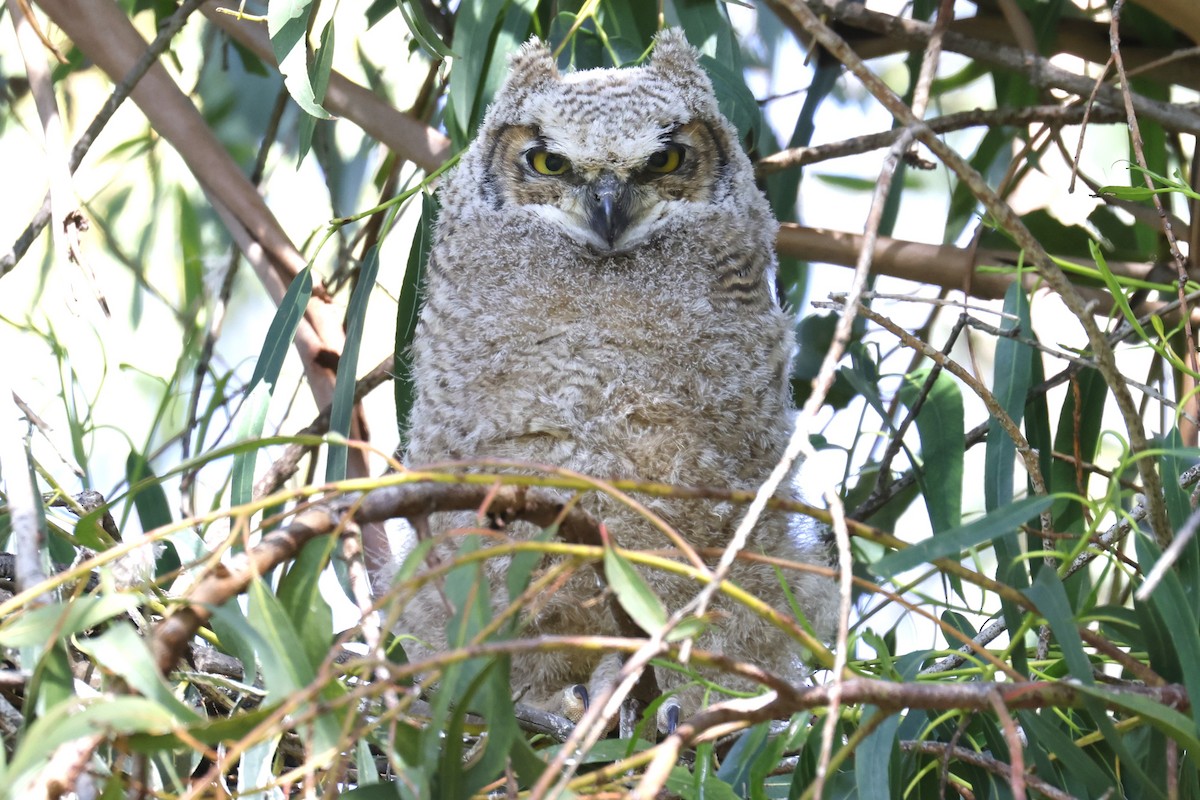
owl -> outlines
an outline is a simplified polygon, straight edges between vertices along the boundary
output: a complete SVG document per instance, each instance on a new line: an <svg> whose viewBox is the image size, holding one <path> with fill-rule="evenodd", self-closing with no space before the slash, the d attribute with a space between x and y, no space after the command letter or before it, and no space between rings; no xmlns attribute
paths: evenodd
<svg viewBox="0 0 1200 800"><path fill-rule="evenodd" d="M710 81L681 30L660 33L644 66L560 73L547 46L534 38L520 49L472 144L440 190L441 205L412 356L415 391L406 461L410 465L484 457L554 465L597 477L651 480L687 486L757 489L779 461L794 424L788 379L794 344L792 320L775 299L773 242L778 228L730 123L720 113ZM552 712L599 692L615 673L613 658L588 651L516 654L511 669L514 697ZM697 646L800 680L802 667L793 640L740 605L719 596ZM523 620L523 635L621 635L597 569L587 568L532 603ZM738 560L730 580L789 615L784 582L817 631L829 621L832 583L809 573L781 575L767 563ZM698 549L727 545L745 509L727 502L654 499L646 504ZM641 516L601 493L589 493L581 502L623 548L654 550L671 547L665 536ZM751 535L748 551L824 565L826 547L782 515L766 515ZM415 638L418 657L445 646L450 603L429 586L407 604L400 627ZM646 570L645 579L672 611L692 599L701 585L687 577ZM657 667L657 686L678 696L685 714L697 710L701 693L682 670ZM485 569L495 609L507 607L506 558L492 558ZM476 524L470 513L433 515L433 534ZM540 531L518 521L508 535L527 539ZM459 538L446 536L436 560L444 564Z"/></svg>

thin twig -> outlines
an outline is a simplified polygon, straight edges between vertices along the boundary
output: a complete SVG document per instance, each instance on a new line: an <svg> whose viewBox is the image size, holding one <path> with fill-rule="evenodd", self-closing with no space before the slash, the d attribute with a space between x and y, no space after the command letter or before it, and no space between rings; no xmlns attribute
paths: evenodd
<svg viewBox="0 0 1200 800"><path fill-rule="evenodd" d="M78 167L94 141L143 75L165 50L193 11L208 0L186 0L163 24L156 36L134 65L114 88L109 97L72 148L68 161L69 170L73 173ZM16 265L50 219L50 195L14 244L10 252L0 257L0 278Z"/></svg>

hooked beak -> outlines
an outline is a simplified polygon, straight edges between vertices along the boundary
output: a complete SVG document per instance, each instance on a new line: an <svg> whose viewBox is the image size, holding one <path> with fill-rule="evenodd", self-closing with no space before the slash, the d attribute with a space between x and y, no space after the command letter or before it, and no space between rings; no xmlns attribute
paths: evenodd
<svg viewBox="0 0 1200 800"><path fill-rule="evenodd" d="M588 219L591 229L611 248L628 226L630 221L631 190L629 186L616 177L613 173L604 172L594 183L587 187L585 201L588 211Z"/></svg>

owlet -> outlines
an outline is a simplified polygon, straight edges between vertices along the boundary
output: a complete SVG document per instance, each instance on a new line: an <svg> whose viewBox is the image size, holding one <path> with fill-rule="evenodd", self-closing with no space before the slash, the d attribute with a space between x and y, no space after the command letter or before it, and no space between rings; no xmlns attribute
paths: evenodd
<svg viewBox="0 0 1200 800"><path fill-rule="evenodd" d="M597 477L650 480L691 487L758 488L779 460L794 423L787 377L794 345L791 320L774 297L776 223L731 125L719 112L711 83L681 31L667 30L645 66L560 73L546 45L534 39L520 49L471 146L445 182L413 353L416 393L406 460L409 465L483 457L554 465ZM697 646L799 680L802 668L793 639L740 604L719 596ZM620 635L597 568L587 567L535 601L524 618L523 636L569 634ZM578 684L596 693L613 676L612 661L592 651L516 654L512 663L513 690L522 702L556 711ZM762 561L738 560L731 581L790 616L783 580L816 630L828 625L833 583L793 569L782 574ZM745 509L727 502L654 499L645 504L697 548L720 548L727 544ZM595 491L581 501L624 549L669 549L663 533L625 505ZM782 515L766 515L753 532L747 551L801 562L825 563L824 547ZM400 627L421 640L416 656L444 647L449 602L430 586L411 600ZM645 569L646 581L672 611L693 598L701 584L686 577ZM506 559L494 558L486 568L495 609L507 607ZM474 525L472 513L433 515L433 534ZM655 678L663 691L680 690L685 672L658 667ZM516 522L507 532L518 539L536 535L534 526ZM693 686L682 692L685 714L695 710L699 692ZM437 560L446 562L460 538L447 535Z"/></svg>

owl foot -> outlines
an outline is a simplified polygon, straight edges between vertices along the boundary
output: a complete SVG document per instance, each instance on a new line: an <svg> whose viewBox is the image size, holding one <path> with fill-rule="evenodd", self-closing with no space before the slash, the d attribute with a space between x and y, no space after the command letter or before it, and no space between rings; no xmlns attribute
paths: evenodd
<svg viewBox="0 0 1200 800"><path fill-rule="evenodd" d="M679 726L681 715L681 704L676 698L670 697L660 705L656 715L657 721L657 725L659 732L666 736L672 735Z"/></svg>
<svg viewBox="0 0 1200 800"><path fill-rule="evenodd" d="M578 723L590 706L590 697L587 687L582 684L574 684L563 689L560 698L560 713L573 723Z"/></svg>

